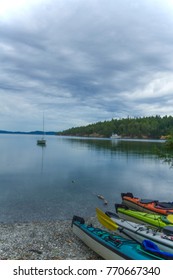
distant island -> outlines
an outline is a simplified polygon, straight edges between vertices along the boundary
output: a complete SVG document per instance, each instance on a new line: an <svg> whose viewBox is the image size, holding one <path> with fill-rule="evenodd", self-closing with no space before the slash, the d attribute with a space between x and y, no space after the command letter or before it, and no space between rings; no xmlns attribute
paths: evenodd
<svg viewBox="0 0 173 280"><path fill-rule="evenodd" d="M28 132L16 131L12 131L0 130L0 134L25 134L29 135L27 134L34 135L42 135L43 133L42 131L34 131ZM43 134L48 135L57 135L57 133L52 131L48 132L46 132Z"/></svg>
<svg viewBox="0 0 173 280"><path fill-rule="evenodd" d="M73 136L88 137L97 137L110 138L112 134L116 134L124 138L129 138L152 139L165 139L171 135L173 135L173 116L166 116L162 117L158 115L154 116L146 117L139 117L133 118L129 117L120 119L112 119L111 121L107 121L99 122L85 126L75 127L59 132L57 132L57 135Z"/></svg>
<svg viewBox="0 0 173 280"><path fill-rule="evenodd" d="M57 132L51 131L45 132L45 135L52 135L71 136L88 137L105 138L109 138L113 135L111 134L115 134L119 137L123 138L146 139L166 139L171 136L173 139L173 116L163 116L163 117L156 115L157 116L145 117L139 117L133 118L129 117L120 119L113 119L109 121L104 121L91 124L85 126L75 127L70 128L66 130ZM0 134L20 134L37 135L41 135L44 133L41 131L32 131L28 132L14 131L0 130Z"/></svg>

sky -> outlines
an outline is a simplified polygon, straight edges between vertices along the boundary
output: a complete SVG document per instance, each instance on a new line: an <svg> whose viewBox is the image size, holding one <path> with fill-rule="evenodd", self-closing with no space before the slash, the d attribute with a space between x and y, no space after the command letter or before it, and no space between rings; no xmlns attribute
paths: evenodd
<svg viewBox="0 0 173 280"><path fill-rule="evenodd" d="M72 127L83 126L102 121L130 117L159 116L173 115L173 0L25 0L0 0L0 130L27 131L42 130L43 113L44 115L46 131L61 131Z"/></svg>

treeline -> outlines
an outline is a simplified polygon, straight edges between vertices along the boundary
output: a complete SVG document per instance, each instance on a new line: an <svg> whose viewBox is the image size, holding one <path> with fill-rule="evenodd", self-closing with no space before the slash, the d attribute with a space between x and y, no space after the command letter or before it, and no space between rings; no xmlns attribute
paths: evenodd
<svg viewBox="0 0 173 280"><path fill-rule="evenodd" d="M125 138L140 138L159 139L165 137L169 135L173 135L173 116L166 116L162 117L157 115L158 116L144 117L132 118L112 119L111 121L107 121L99 122L85 126L75 127L57 133L58 135L81 136L87 136L92 137L90 136L101 137L110 137L114 133L118 134Z"/></svg>

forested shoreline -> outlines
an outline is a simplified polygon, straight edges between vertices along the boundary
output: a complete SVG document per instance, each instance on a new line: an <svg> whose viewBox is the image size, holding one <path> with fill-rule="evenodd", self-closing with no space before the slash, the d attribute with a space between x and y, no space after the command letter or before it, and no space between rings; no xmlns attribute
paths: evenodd
<svg viewBox="0 0 173 280"><path fill-rule="evenodd" d="M164 139L169 136L173 134L173 116L162 116L164 117L158 116L145 117L131 118L130 117L119 119L113 119L110 121L105 121L87 125L87 126L74 127L57 133L57 135L79 136L98 137L110 137L114 133L118 134L123 138L133 138Z"/></svg>

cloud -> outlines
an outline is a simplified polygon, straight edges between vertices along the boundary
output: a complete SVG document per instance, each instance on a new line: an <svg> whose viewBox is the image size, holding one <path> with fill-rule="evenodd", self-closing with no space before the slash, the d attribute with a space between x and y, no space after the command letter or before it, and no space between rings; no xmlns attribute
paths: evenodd
<svg viewBox="0 0 173 280"><path fill-rule="evenodd" d="M0 18L0 61L1 65L0 74L0 90L1 116L0 129L25 130L27 122L28 130L39 129L40 119L44 110L47 124L47 130L62 130L74 126L82 125L116 117L159 114L161 115L172 114L171 107L171 95L173 90L172 75L173 61L172 57L173 45L173 6L170 0L163 1L147 0L136 1L132 0L118 1L92 0L85 1L81 0L50 0L28 1L20 1L20 6L6 6Z"/></svg>

